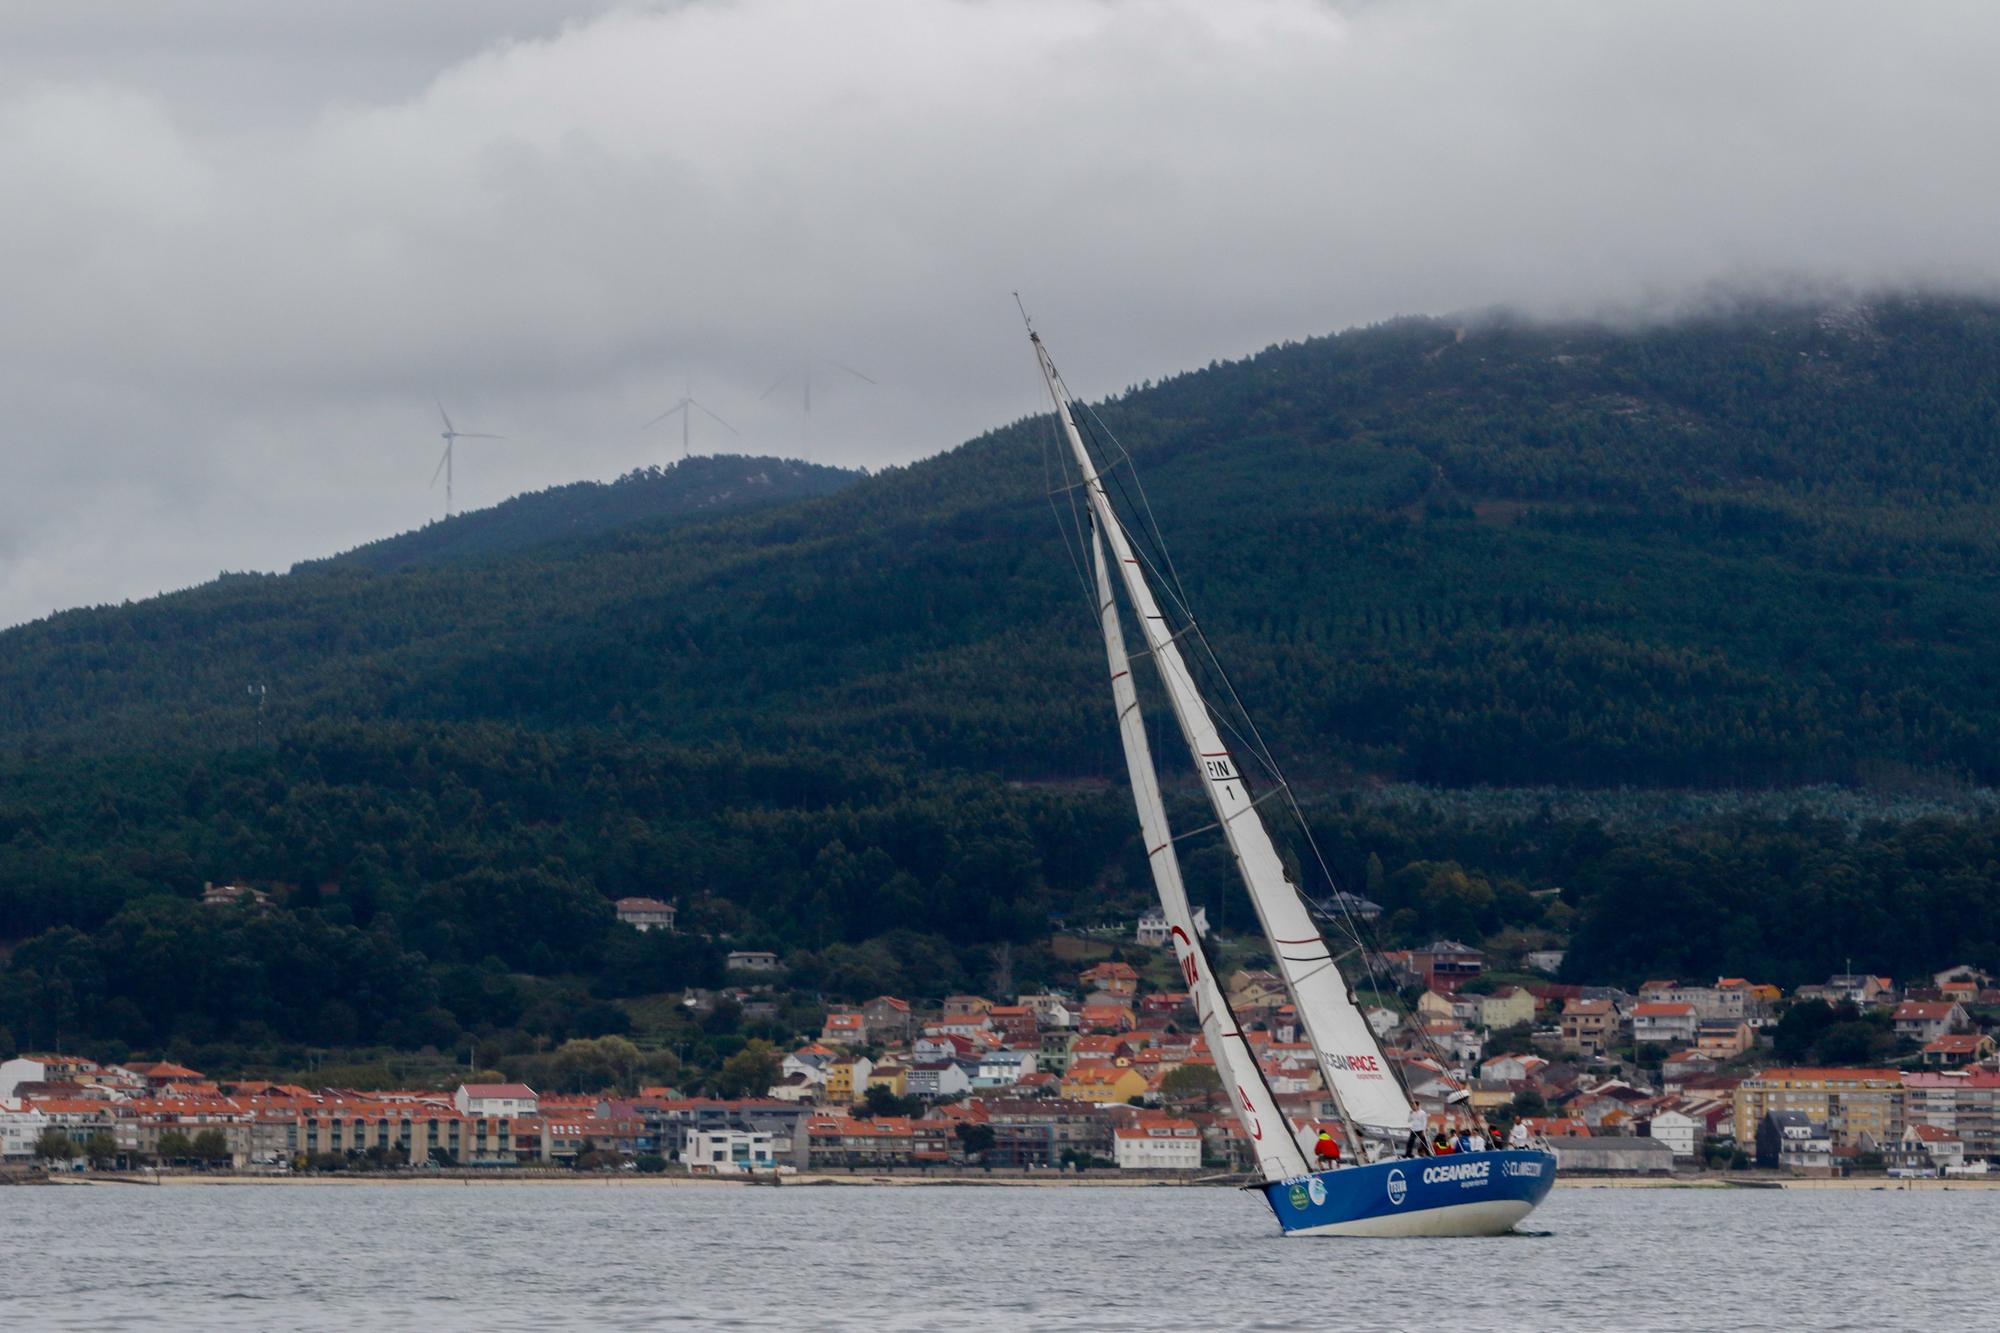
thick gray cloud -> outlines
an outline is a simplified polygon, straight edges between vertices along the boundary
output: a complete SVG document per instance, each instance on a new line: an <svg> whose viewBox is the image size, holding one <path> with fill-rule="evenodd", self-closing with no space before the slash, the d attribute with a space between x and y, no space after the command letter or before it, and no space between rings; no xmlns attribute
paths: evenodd
<svg viewBox="0 0 2000 1333"><path fill-rule="evenodd" d="M7 484L0 496L0 623L193 582L224 568L270 568L422 522L436 512L434 390L463 427L509 435L460 450L460 504L672 457L679 442L633 429L677 397L682 379L744 433L696 443L874 465L917 458L1039 405L1008 292L1022 288L1077 388L1092 392L1355 321L1505 303L1550 313L1660 308L1727 282L1988 283L1999 184L1988 159L2000 92L1986 65L2000 32L1993 5L1433 0L1341 5L1304 0L995 0L746 0L649 8L521 1L276 7L257 0L127 0L49 7L0 6L0 374ZM815 353L868 370L878 387L822 370L808 433L793 388L758 397L786 366Z"/></svg>

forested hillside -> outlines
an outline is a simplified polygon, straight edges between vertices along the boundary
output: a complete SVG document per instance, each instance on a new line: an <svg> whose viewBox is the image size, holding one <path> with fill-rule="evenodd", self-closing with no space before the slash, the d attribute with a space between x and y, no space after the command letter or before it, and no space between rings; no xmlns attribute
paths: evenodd
<svg viewBox="0 0 2000 1333"><path fill-rule="evenodd" d="M1019 983L1054 965L1031 946L1053 913L1135 909L1145 896L1089 614L1046 496L1050 423L1034 419L921 463L859 480L792 470L797 503L628 522L597 492L468 517L280 576L242 576L133 606L72 612L0 635L0 937L19 944L0 983L0 1026L43 1043L57 1030L115 1040L429 1044L617 1030L620 1000L714 977L725 940L787 948L806 984L830 991L985 985L996 941ZM1871 955L1882 969L2000 961L2000 828L1991 817L1896 824L1737 818L1616 829L1574 817L1479 819L1344 803L1342 790L1387 779L1458 786L1939 789L2000 784L2000 306L1972 300L1884 299L1837 306L1751 306L1641 329L1413 319L1278 348L1114 396L1095 411L1134 456L1194 607L1278 754L1301 781L1341 878L1390 906L1388 934L1573 939L1571 967L1607 979L1717 970L1790 981ZM671 897L713 942L645 940L611 927L608 901L626 892ZM276 886L277 918L227 921L190 906L205 879ZM1213 850L1192 848L1191 879L1218 919L1247 927ZM289 962L301 950L325 961L307 987ZM261 716L246 705L245 683L269 685Z"/></svg>

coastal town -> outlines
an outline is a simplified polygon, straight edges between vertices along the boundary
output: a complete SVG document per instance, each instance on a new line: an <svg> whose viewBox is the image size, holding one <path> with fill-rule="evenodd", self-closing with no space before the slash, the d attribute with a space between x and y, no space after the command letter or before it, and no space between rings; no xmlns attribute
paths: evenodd
<svg viewBox="0 0 2000 1333"><path fill-rule="evenodd" d="M98 1060L79 1053L25 1052L0 1062L0 1167L67 1178L128 1171L279 1173L568 1170L758 1177L803 1173L1112 1173L1162 1179L1212 1178L1254 1169L1253 1148L1224 1097L1187 993L1176 989L1163 919L1148 912L1102 960L1077 966L1074 987L993 997L956 993L931 1002L885 994L824 1008L818 1028L789 1050L749 1048L751 1084L735 1096L698 1095L674 1086L618 1086L563 1092L476 1078L453 1086L358 1090L209 1073L167 1060ZM1905 980L1855 972L1785 991L1750 978L1650 979L1633 991L1553 980L1561 954L1542 950L1497 966L1479 949L1443 940L1380 956L1406 1005L1370 1005L1366 1017L1436 1131L1467 1121L1527 1131L1555 1152L1565 1173L1653 1176L1759 1171L1795 1176L1974 1177L2000 1156L1999 988L1972 965ZM1226 989L1277 1102L1301 1129L1340 1126L1282 981L1263 968L1238 967ZM769 1006L785 984L780 954L746 949L729 955L730 986L681 997L688 1011ZM1803 1064L1778 1058L1804 1034L1872 1042L1889 1057L1864 1065ZM619 904L636 930L672 929L672 907L644 899Z"/></svg>

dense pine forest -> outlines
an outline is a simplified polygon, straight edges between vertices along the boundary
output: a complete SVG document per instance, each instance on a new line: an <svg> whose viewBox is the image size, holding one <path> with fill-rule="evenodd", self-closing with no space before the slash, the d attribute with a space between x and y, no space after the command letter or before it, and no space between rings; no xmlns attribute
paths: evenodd
<svg viewBox="0 0 2000 1333"><path fill-rule="evenodd" d="M1088 608L1050 508L1050 422L1030 419L918 464L865 478L771 460L727 460L518 500L278 576L242 575L139 604L68 612L0 636L0 1044L117 1043L140 1049L448 1048L472 1040L498 1052L631 1028L645 998L720 981L723 948L780 947L800 993L937 993L993 984L997 944L1016 985L1063 976L1040 942L1051 923L1135 911L1146 895ZM2000 678L2000 304L1909 297L1730 309L1634 328L1415 318L1292 345L1130 390L1095 405L1098 428L1131 450L1196 612L1304 798L1337 879L1383 902L1388 943L1448 934L1516 947L1567 939L1572 973L1606 981L1729 972L1790 984L1852 961L1895 973L2000 959ZM1711 789L1718 815L1609 822L1579 812L1356 799L1388 782L1420 788ZM1729 791L1844 787L1858 800L1938 794L1947 813L1917 818L1730 812ZM1250 926L1214 848L1192 850L1190 881L1226 929ZM610 901L632 893L676 900L686 932L642 937L613 923ZM201 909L203 881L241 880L273 891L271 912ZM700 1032L694 1059L725 1055L741 1031Z"/></svg>

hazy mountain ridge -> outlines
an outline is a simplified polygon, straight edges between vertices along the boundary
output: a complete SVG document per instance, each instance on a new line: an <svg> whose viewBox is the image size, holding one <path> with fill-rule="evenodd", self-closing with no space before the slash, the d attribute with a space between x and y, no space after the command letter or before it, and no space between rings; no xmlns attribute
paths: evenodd
<svg viewBox="0 0 2000 1333"><path fill-rule="evenodd" d="M1282 751L1309 775L1355 770L1426 782L1711 785L1865 782L1904 771L2000 779L2000 681L1980 649L2000 634L2000 464L1995 455L2000 308L1974 300L1886 299L1861 307L1760 307L1640 330L1412 319L1279 348L1128 392L1098 410L1138 460L1199 612ZM241 719L244 681L269 679L283 721L386 718L609 726L686 743L768 744L770 735L912 763L1037 779L1108 770L1088 625L1044 495L1047 422L1027 421L805 503L675 525L628 528L466 560L449 523L282 578L223 583L175 598L78 615L0 635L0 729L90 743L114 717L122 741L181 737Z"/></svg>

